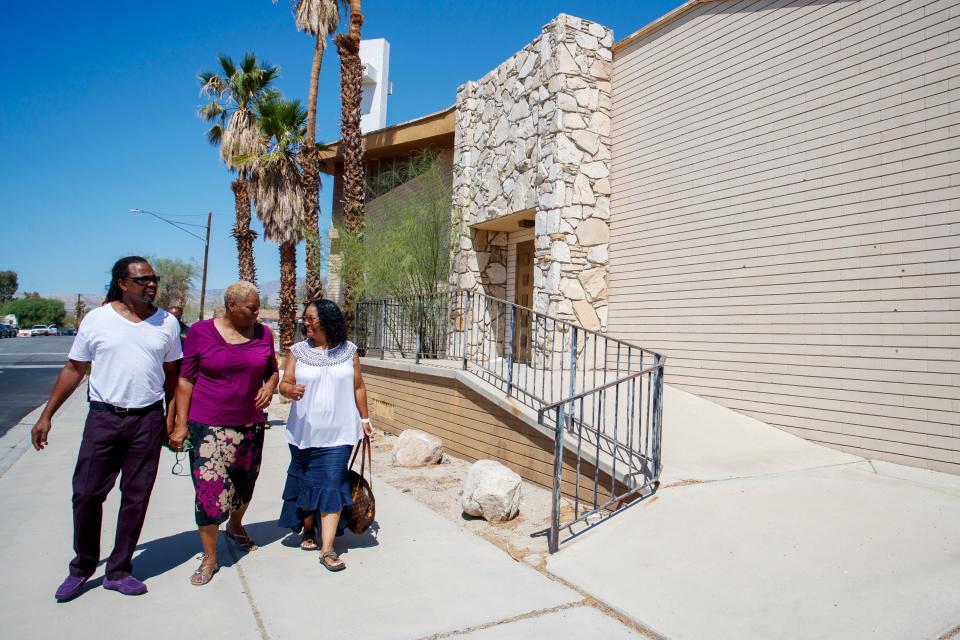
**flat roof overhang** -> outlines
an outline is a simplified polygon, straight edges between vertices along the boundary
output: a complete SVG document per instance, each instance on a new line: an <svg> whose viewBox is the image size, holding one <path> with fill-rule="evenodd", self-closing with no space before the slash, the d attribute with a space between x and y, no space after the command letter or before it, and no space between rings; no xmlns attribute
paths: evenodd
<svg viewBox="0 0 960 640"><path fill-rule="evenodd" d="M452 106L445 110L424 116L420 118L374 131L363 136L365 160L401 155L407 152L434 146L443 146L452 147L454 142L456 108ZM336 165L342 162L342 155L340 151L340 141L320 149L321 171L328 174L334 174Z"/></svg>
<svg viewBox="0 0 960 640"><path fill-rule="evenodd" d="M483 221L469 226L471 229L501 232L511 232L518 231L522 229L533 228L536 210L531 208L510 214Z"/></svg>

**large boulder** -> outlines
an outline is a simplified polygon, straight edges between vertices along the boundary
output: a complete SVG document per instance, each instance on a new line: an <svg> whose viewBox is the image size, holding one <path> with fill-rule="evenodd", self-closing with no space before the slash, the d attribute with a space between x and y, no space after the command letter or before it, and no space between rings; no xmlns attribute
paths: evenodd
<svg viewBox="0 0 960 640"><path fill-rule="evenodd" d="M440 463L443 453L442 440L432 435L416 429L407 429L402 432L394 446L392 457L393 466L412 467L417 467L436 464Z"/></svg>
<svg viewBox="0 0 960 640"><path fill-rule="evenodd" d="M477 517L481 517L490 522L501 522L513 519L519 513L522 485L521 477L499 462L491 460L479 460L470 467L463 486L462 506L464 513Z"/></svg>

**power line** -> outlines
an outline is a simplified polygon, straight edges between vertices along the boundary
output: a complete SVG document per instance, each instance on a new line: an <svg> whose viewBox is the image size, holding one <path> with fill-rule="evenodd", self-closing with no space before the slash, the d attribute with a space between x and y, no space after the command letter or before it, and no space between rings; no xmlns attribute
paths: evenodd
<svg viewBox="0 0 960 640"><path fill-rule="evenodd" d="M171 221L156 212L137 208L135 209L131 209L131 212L138 213L144 213L152 216L186 233L196 238L202 242L206 242L207 241L203 238L180 225L192 226L206 229L206 225L193 225L189 223Z"/></svg>

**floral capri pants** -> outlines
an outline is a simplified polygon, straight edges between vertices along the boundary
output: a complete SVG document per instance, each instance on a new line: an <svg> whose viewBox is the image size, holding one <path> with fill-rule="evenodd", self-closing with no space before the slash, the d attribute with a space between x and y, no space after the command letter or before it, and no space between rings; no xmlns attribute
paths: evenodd
<svg viewBox="0 0 960 640"><path fill-rule="evenodd" d="M189 438L193 448L190 454L191 475L195 489L195 515L197 526L218 525L226 521L232 511L250 502L261 465L264 436L264 423L240 427L218 426L189 421Z"/></svg>

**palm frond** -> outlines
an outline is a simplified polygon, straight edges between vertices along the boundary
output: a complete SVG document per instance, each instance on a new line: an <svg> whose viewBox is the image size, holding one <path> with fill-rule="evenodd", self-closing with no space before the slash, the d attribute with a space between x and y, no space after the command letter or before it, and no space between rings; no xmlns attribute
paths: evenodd
<svg viewBox="0 0 960 640"><path fill-rule="evenodd" d="M300 30L315 36L320 35L327 36L333 34L340 20L340 13L337 0L295 0L293 10L296 26Z"/></svg>
<svg viewBox="0 0 960 640"><path fill-rule="evenodd" d="M241 62L240 68L243 73L250 73L257 68L257 61L255 53L251 52L245 52L244 56Z"/></svg>
<svg viewBox="0 0 960 640"><path fill-rule="evenodd" d="M240 167L232 162L235 157L251 154L260 154L266 149L266 142L257 125L257 120L255 114L249 110L237 109L231 114L221 140L220 153L222 159L229 169L235 169Z"/></svg>
<svg viewBox="0 0 960 640"><path fill-rule="evenodd" d="M207 133L207 139L210 144L214 146L218 146L221 142L223 134L223 128L220 124L216 124L209 129Z"/></svg>
<svg viewBox="0 0 960 640"><path fill-rule="evenodd" d="M200 106L198 109L198 116L205 121L223 121L226 111L219 103L214 101Z"/></svg>
<svg viewBox="0 0 960 640"><path fill-rule="evenodd" d="M261 82L264 86L268 85L278 78L280 73L280 65L271 65L264 63L262 67L263 71L262 70Z"/></svg>
<svg viewBox="0 0 960 640"><path fill-rule="evenodd" d="M225 92L227 85L227 81L221 76L212 72L207 71L198 74L198 79L201 85L201 95L206 95L218 100Z"/></svg>
<svg viewBox="0 0 960 640"><path fill-rule="evenodd" d="M225 54L218 54L217 58L225 77L229 78L236 73L236 66L231 57Z"/></svg>
<svg viewBox="0 0 960 640"><path fill-rule="evenodd" d="M257 214L264 226L264 237L273 242L298 242L303 239L304 219L302 176L296 164L282 156L269 162L261 163L257 170L254 192Z"/></svg>
<svg viewBox="0 0 960 640"><path fill-rule="evenodd" d="M253 163L259 161L260 157L256 154L249 153L251 154L244 154L236 156L232 159L233 164L239 167L244 167Z"/></svg>
<svg viewBox="0 0 960 640"><path fill-rule="evenodd" d="M286 152L295 153L304 140L306 129L306 111L299 100L285 100L275 95L271 95L258 100L256 107L258 118L259 126L264 136L271 140L271 145L280 147Z"/></svg>

